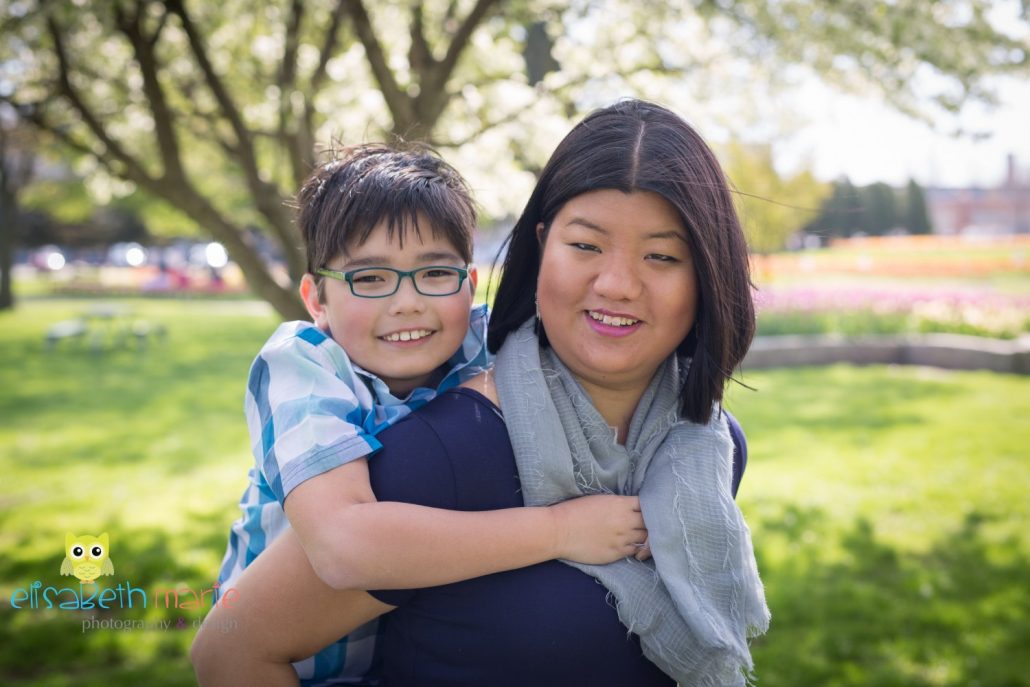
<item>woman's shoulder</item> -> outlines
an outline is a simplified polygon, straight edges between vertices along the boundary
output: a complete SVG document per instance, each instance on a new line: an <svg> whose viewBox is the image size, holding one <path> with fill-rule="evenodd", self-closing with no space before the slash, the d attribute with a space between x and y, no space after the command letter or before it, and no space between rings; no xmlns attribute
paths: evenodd
<svg viewBox="0 0 1030 687"><path fill-rule="evenodd" d="M513 474L513 459L505 425L496 406L487 398L473 389L455 387L444 392L396 424L377 435L383 448L368 462L375 492L381 500L403 501L442 508L475 509L473 505L492 485Z"/></svg>
<svg viewBox="0 0 1030 687"><path fill-rule="evenodd" d="M500 403L498 397L492 368L489 368L464 382L459 388L473 391L481 397L487 399L494 407L499 407Z"/></svg>

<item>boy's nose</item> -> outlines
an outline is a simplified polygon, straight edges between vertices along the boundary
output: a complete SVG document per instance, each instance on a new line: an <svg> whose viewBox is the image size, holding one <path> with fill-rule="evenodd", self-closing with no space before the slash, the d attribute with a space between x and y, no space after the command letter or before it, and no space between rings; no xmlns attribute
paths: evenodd
<svg viewBox="0 0 1030 687"><path fill-rule="evenodd" d="M399 314L409 312L422 312L425 308L425 297L415 289L413 277L407 275L401 278L396 293L391 297L390 310L391 314Z"/></svg>

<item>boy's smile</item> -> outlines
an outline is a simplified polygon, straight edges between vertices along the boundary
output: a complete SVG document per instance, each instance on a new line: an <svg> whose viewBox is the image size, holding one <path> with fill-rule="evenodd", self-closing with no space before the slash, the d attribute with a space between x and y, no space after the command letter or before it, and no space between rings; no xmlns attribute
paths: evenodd
<svg viewBox="0 0 1030 687"><path fill-rule="evenodd" d="M417 329L413 330L406 330L398 332L394 332L380 337L379 338L387 342L408 343L414 344L420 342L421 340L434 334L435 332L425 329Z"/></svg>
<svg viewBox="0 0 1030 687"><path fill-rule="evenodd" d="M323 281L324 302L319 302L316 288L309 274L301 291L317 326L327 331L346 352L353 363L382 379L394 395L402 398L418 386L433 386L437 372L458 350L467 332L476 276L473 268L457 293L445 296L428 296L418 292L411 277L401 278L396 293L388 297L372 298L356 296L345 281L329 278ZM404 271L430 266L466 267L464 261L451 243L441 235L434 236L428 221L420 217L419 232L407 226L402 246L396 231L389 237L385 224L378 225L363 244L348 247L347 253L334 259L327 268L341 272L370 267L387 267Z"/></svg>

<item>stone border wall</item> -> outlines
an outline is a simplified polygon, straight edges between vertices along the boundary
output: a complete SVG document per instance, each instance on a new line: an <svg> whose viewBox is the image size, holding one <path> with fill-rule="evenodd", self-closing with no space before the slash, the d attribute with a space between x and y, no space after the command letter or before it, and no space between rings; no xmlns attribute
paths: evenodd
<svg viewBox="0 0 1030 687"><path fill-rule="evenodd" d="M927 334L910 336L876 336L846 337L838 335L791 336L773 336L756 338L742 366L743 370L782 367L822 365L837 363L923 365L949 369L980 370L1019 374L1030 374L1030 334L1015 340L1002 340L950 334Z"/></svg>

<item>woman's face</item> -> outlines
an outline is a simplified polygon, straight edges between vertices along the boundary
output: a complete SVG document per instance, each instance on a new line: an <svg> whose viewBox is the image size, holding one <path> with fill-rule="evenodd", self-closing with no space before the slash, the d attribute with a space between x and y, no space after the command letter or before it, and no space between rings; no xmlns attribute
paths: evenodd
<svg viewBox="0 0 1030 687"><path fill-rule="evenodd" d="M643 391L661 362L684 340L693 324L698 302L696 276L685 229L674 207L660 195L650 192L623 193L617 190L598 190L579 195L568 201L557 214L545 239L538 283L538 303L546 334L557 355L585 386Z"/></svg>

